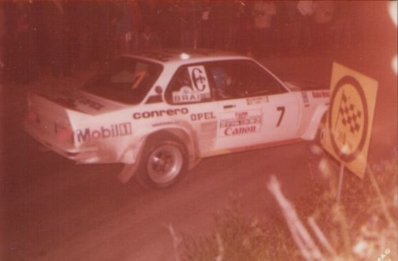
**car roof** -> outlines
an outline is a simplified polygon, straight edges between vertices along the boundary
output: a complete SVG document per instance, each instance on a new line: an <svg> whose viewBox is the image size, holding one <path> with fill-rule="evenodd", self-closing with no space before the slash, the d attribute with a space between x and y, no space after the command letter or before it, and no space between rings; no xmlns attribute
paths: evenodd
<svg viewBox="0 0 398 261"><path fill-rule="evenodd" d="M206 49L161 49L159 50L150 50L136 53L124 54L128 56L148 60L164 64L172 63L183 64L195 62L202 62L222 60L231 59L249 59L251 58L242 55L231 52L218 50Z"/></svg>

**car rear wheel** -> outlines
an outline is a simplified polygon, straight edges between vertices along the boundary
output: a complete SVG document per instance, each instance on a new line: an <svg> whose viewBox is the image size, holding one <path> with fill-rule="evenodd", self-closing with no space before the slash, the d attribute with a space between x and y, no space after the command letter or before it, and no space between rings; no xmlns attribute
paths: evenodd
<svg viewBox="0 0 398 261"><path fill-rule="evenodd" d="M172 137L162 135L149 139L145 147L140 169L137 174L138 181L142 185L157 188L163 188L171 186L179 180L186 172L186 151L179 141L178 141Z"/></svg>

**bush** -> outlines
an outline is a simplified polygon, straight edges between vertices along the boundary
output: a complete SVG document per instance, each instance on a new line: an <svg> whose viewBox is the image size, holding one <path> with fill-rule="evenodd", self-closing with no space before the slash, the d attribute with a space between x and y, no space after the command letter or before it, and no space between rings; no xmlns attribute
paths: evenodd
<svg viewBox="0 0 398 261"><path fill-rule="evenodd" d="M235 200L231 203L229 208L225 209L215 216L215 229L210 235L198 238L194 238L187 236L183 236L182 255L181 253L182 260L198 261L219 260L217 261L226 260L234 261L251 260L291 260L292 256L298 255L288 230L283 224L283 220L261 221L256 218L243 215L239 202Z"/></svg>
<svg viewBox="0 0 398 261"><path fill-rule="evenodd" d="M316 162L323 178L314 177L309 186L310 190L307 195L296 202L298 207L297 212L293 206L284 196L277 180L270 180L269 189L274 195L282 209L281 218L269 220L262 220L244 215L238 200L233 200L229 207L215 216L215 230L208 235L197 238L184 235L176 253L177 260L203 261L214 260L219 261L226 260L230 261L255 260L296 260L312 258L326 260L398 260L398 230L395 222L398 218L398 177L396 152L391 159L370 167L363 181L350 173L345 174L341 198L341 202L336 202L336 197L338 180L337 169L332 160L324 157ZM302 220L308 221L306 225Z"/></svg>

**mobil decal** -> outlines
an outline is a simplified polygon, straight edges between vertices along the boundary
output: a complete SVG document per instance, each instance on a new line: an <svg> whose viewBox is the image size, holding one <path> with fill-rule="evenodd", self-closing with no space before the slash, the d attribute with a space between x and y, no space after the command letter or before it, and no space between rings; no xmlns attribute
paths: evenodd
<svg viewBox="0 0 398 261"><path fill-rule="evenodd" d="M78 142L89 142L94 140L110 138L131 135L132 133L132 126L130 122L126 122L124 123L112 124L108 126L102 126L98 128L94 129L87 128L80 130L75 131L74 134L75 140Z"/></svg>
<svg viewBox="0 0 398 261"><path fill-rule="evenodd" d="M329 90L324 90L320 91L312 91L312 94L313 98L328 98L330 97L330 93Z"/></svg>
<svg viewBox="0 0 398 261"><path fill-rule="evenodd" d="M141 112L137 112L133 113L132 117L135 119L144 119L160 117L169 116L185 115L189 113L189 112L188 108L183 107L183 108L168 109L162 110L145 111Z"/></svg>
<svg viewBox="0 0 398 261"><path fill-rule="evenodd" d="M262 124L262 114L261 110L250 110L246 111L225 113L220 121L218 136L231 136L244 135L254 133L260 131Z"/></svg>

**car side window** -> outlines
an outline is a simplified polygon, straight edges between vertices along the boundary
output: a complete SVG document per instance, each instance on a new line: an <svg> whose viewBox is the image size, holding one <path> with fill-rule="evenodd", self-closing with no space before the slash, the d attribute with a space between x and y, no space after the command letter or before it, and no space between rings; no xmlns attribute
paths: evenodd
<svg viewBox="0 0 398 261"><path fill-rule="evenodd" d="M240 64L240 70L243 80L244 84L242 87L244 90L245 96L248 97L262 95L273 95L283 93L287 91L277 79L268 72L262 68L257 64L251 61L246 61Z"/></svg>
<svg viewBox="0 0 398 261"><path fill-rule="evenodd" d="M238 98L240 97L238 88L241 84L241 80L238 76L236 68L233 63L227 62L221 62L219 63L213 63L208 65L209 74L212 82L215 93L216 98L221 100Z"/></svg>
<svg viewBox="0 0 398 261"><path fill-rule="evenodd" d="M226 61L207 64L209 74L217 99L221 100L226 99L232 99L265 95L271 95L286 92L286 89L269 73L254 62L246 60L235 60L233 61Z"/></svg>
<svg viewBox="0 0 398 261"><path fill-rule="evenodd" d="M179 68L173 77L167 89L166 94L166 99L168 103L175 104L187 104L204 102L212 100L211 93L209 83L207 76L206 71L203 65L190 65Z"/></svg>

